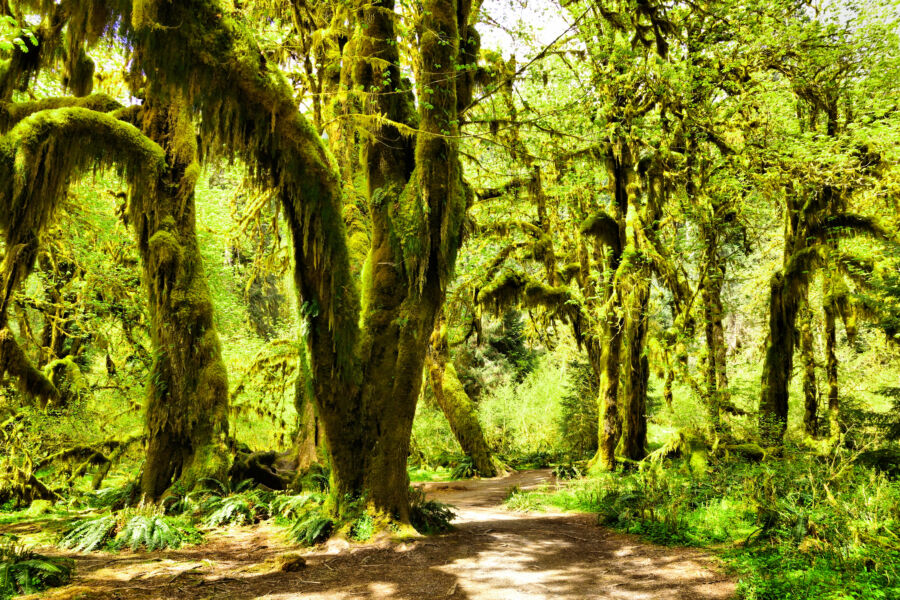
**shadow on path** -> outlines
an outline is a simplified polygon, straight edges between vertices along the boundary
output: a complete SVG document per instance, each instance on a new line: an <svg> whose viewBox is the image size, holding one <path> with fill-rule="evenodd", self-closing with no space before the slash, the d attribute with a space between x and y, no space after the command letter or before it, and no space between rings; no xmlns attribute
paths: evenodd
<svg viewBox="0 0 900 600"><path fill-rule="evenodd" d="M389 598L413 600L439 598L483 600L593 599L630 600L726 600L734 595L734 584L719 573L709 557L689 549L656 546L598 527L592 516L573 514L513 513L502 508L502 501L511 486L526 489L552 481L548 471L533 471L496 479L423 485L429 496L457 505L459 516L455 532L405 543L380 542L376 544L351 546L341 541L305 554L306 567L296 572L281 572L273 566L278 556L298 550L282 542L277 529L266 526L230 530L212 537L207 544L182 550L140 555L94 555L78 557L78 576L74 584L41 597L88 600L113 599L334 600Z"/></svg>

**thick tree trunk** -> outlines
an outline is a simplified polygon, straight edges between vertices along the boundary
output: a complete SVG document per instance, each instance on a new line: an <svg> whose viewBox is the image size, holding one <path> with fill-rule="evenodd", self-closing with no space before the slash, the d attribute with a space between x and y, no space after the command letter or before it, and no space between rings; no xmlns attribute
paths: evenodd
<svg viewBox="0 0 900 600"><path fill-rule="evenodd" d="M202 477L223 477L229 466L224 440L227 429L228 382L213 317L213 307L196 238L195 223L194 186L200 169L196 161L195 134L189 115L178 105L156 106L150 103L144 107L143 123L145 134L165 149L170 168L160 181L156 202L151 205L130 204L130 218L135 228L149 302L154 359L148 390L146 416L149 439L141 477L141 491L144 498L156 501L177 481L189 490Z"/></svg>
<svg viewBox="0 0 900 600"><path fill-rule="evenodd" d="M292 465L298 474L308 470L313 464L319 463L319 453L323 442L313 399L311 395L311 388L303 375L297 378L295 389L295 406L298 417L297 429L291 451L291 459Z"/></svg>
<svg viewBox="0 0 900 600"><path fill-rule="evenodd" d="M466 393L447 352L446 329L439 326L432 337L432 349L428 358L428 368L432 387L436 401L449 422L451 430L459 443L464 453L471 458L476 469L481 476L492 477L497 474L490 451L477 416L476 407Z"/></svg>
<svg viewBox="0 0 900 600"><path fill-rule="evenodd" d="M406 464L413 416L421 383L426 350L461 241L467 199L458 154L459 109L471 100L470 92L456 93L468 74L459 70L463 40L467 52L478 43L468 30L470 1L424 1L419 48L424 68L415 79L421 87L418 130L414 143L389 123L375 128L362 143L372 223L372 242L359 295L344 223L341 179L316 130L299 114L291 87L266 61L237 19L213 0L144 1L131 17L144 68L170 87L185 93L203 110L203 123L210 137L239 153L253 166L257 179L276 190L293 236L295 275L316 406L331 458L333 510L341 512L345 499L367 498L374 508L402 520L408 520L408 487ZM387 0L360 8L357 53L342 66L354 70L354 82L373 103L371 112L395 122L415 125L414 99L400 73L393 3Z"/></svg>
<svg viewBox="0 0 900 600"><path fill-rule="evenodd" d="M647 309L649 304L650 290L649 274L636 280L630 296L629 316L625 329L623 345L625 350L624 355L625 373L622 408L623 415L622 422L621 453L625 458L637 461L646 457L647 431L646 406L649 377L649 363L644 351L646 342L648 323Z"/></svg>

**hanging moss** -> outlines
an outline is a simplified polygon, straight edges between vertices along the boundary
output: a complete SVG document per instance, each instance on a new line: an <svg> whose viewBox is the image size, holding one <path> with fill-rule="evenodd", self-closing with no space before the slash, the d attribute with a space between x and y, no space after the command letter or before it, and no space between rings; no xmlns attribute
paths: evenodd
<svg viewBox="0 0 900 600"><path fill-rule="evenodd" d="M93 89L94 79L95 65L93 61L81 47L76 50L71 51L65 63L63 78L63 84L66 89L71 91L77 97L83 97L89 95Z"/></svg>
<svg viewBox="0 0 900 600"><path fill-rule="evenodd" d="M527 283L524 275L516 271L507 270L482 288L478 294L477 301L481 304L488 307L496 314L502 314L506 309L514 307L521 301L522 294Z"/></svg>
<svg viewBox="0 0 900 600"><path fill-rule="evenodd" d="M2 328L0 332L0 379L8 375L16 378L22 391L39 400L44 406L48 403L54 404L60 402L60 396L59 392L50 379L33 366L17 343L13 334L8 328Z"/></svg>
<svg viewBox="0 0 900 600"><path fill-rule="evenodd" d="M214 322L213 306L204 272L195 230L194 186L200 169L196 161L197 150L191 121L184 105L173 102L159 103L153 98L147 101L137 118L147 136L159 142L166 152L168 167L156 184L155 202L146 203L134 198L129 203L130 221L134 224L149 298L154 359L146 411L146 418L149 441L141 479L141 490L145 498L158 501L175 482L188 490L204 477L223 477L230 467L224 440L227 431L228 379Z"/></svg>
<svg viewBox="0 0 900 600"><path fill-rule="evenodd" d="M38 112L23 120L0 140L0 230L4 235L7 249L0 273L0 327L5 327L9 302L13 292L32 270L37 252L39 235L49 222L72 176L87 168L99 164L119 166L139 195L152 193L154 180L164 165L161 148L147 140L132 126L118 122L110 116L82 108L63 108ZM58 397L35 379L33 371L19 364L18 374L26 379L25 387L43 390L41 395Z"/></svg>

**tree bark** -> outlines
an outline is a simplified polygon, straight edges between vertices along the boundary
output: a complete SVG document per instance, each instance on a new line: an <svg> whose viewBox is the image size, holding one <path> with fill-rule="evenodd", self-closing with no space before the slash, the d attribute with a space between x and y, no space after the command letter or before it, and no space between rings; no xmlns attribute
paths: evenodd
<svg viewBox="0 0 900 600"><path fill-rule="evenodd" d="M462 40L469 41L469 1L424 2L419 47L423 69L416 79L420 87L417 131L413 141L391 124L378 125L363 144L373 236L359 294L344 223L341 178L318 133L298 111L292 88L264 58L235 15L213 0L146 0L130 15L142 67L168 88L184 93L202 112L207 135L251 164L259 182L276 190L293 236L295 281L316 406L329 451L332 470L331 508L340 514L347 499L366 498L375 509L408 522L407 454L427 345L453 269L461 239L468 194L463 182L458 150L459 104L467 105L466 92L459 95ZM404 125L416 120L413 98L400 74L393 2L386 1L360 8L357 55L343 65L360 71L355 83L376 82L357 88L374 101L370 112Z"/></svg>
<svg viewBox="0 0 900 600"><path fill-rule="evenodd" d="M838 372L838 361L836 353L837 340L836 331L836 308L832 302L826 300L824 319L825 323L826 376L828 387L828 402L829 438L835 442L840 438L840 406Z"/></svg>
<svg viewBox="0 0 900 600"><path fill-rule="evenodd" d="M649 363L644 351L647 336L648 320L647 312L650 294L649 273L647 277L640 277L635 280L629 301L629 317L626 322L623 343L626 374L624 378L621 453L627 459L637 461L641 460L646 456L647 434L646 403L649 378Z"/></svg>
<svg viewBox="0 0 900 600"><path fill-rule="evenodd" d="M803 367L804 417L804 429L806 434L814 437L818 436L818 392L815 365L815 350L811 325L812 315L807 305L803 308L799 320L800 350Z"/></svg>
<svg viewBox="0 0 900 600"><path fill-rule="evenodd" d="M222 360L219 338L213 321L213 307L196 237L194 187L200 169L196 161L195 132L187 111L177 104L158 105L148 101L142 111L143 132L165 150L169 167L160 180L156 201L150 205L131 202L129 214L135 229L149 303L154 356L146 408L146 418L149 438L141 478L141 491L144 498L158 501L176 481L188 490L202 477L223 477L229 466L224 440L227 430L228 384L226 368Z"/></svg>
<svg viewBox="0 0 900 600"><path fill-rule="evenodd" d="M599 435L598 452L592 463L604 470L613 470L616 465L615 451L621 438L622 426L618 403L619 391L620 366L625 325L623 317L623 291L624 279L619 272L622 261L626 238L626 219L629 203L629 187L635 179L629 148L623 143L621 157L607 157L607 169L613 198L610 215L618 226L617 239L610 239L606 252L607 297L603 336L604 341L601 359L601 368L599 384Z"/></svg>
<svg viewBox="0 0 900 600"><path fill-rule="evenodd" d="M446 335L446 329L439 325L432 338L432 345L428 360L428 370L436 401L447 419L453 433L465 454L470 457L476 469L481 476L492 477L497 474L490 451L477 416L476 407L466 393L458 377L453 363L449 360Z"/></svg>

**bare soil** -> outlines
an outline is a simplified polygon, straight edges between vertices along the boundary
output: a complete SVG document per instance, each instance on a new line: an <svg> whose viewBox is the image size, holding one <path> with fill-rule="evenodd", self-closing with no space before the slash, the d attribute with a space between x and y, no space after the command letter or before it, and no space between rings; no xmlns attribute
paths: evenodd
<svg viewBox="0 0 900 600"><path fill-rule="evenodd" d="M251 528L235 528L212 534L203 545L158 553L76 555L77 573L74 583L40 596L60 600L157 600L182 599L251 600L342 600L384 598L411 599L536 600L540 599L667 600L726 600L734 596L735 584L721 573L713 558L691 549L655 546L597 526L593 516L567 513L520 513L507 511L502 504L511 486L527 489L554 482L548 471L529 471L495 479L423 484L429 496L457 506L456 531L443 535L404 541L384 539L363 545L334 540L320 548L302 552L285 540L280 529L266 524Z"/></svg>

